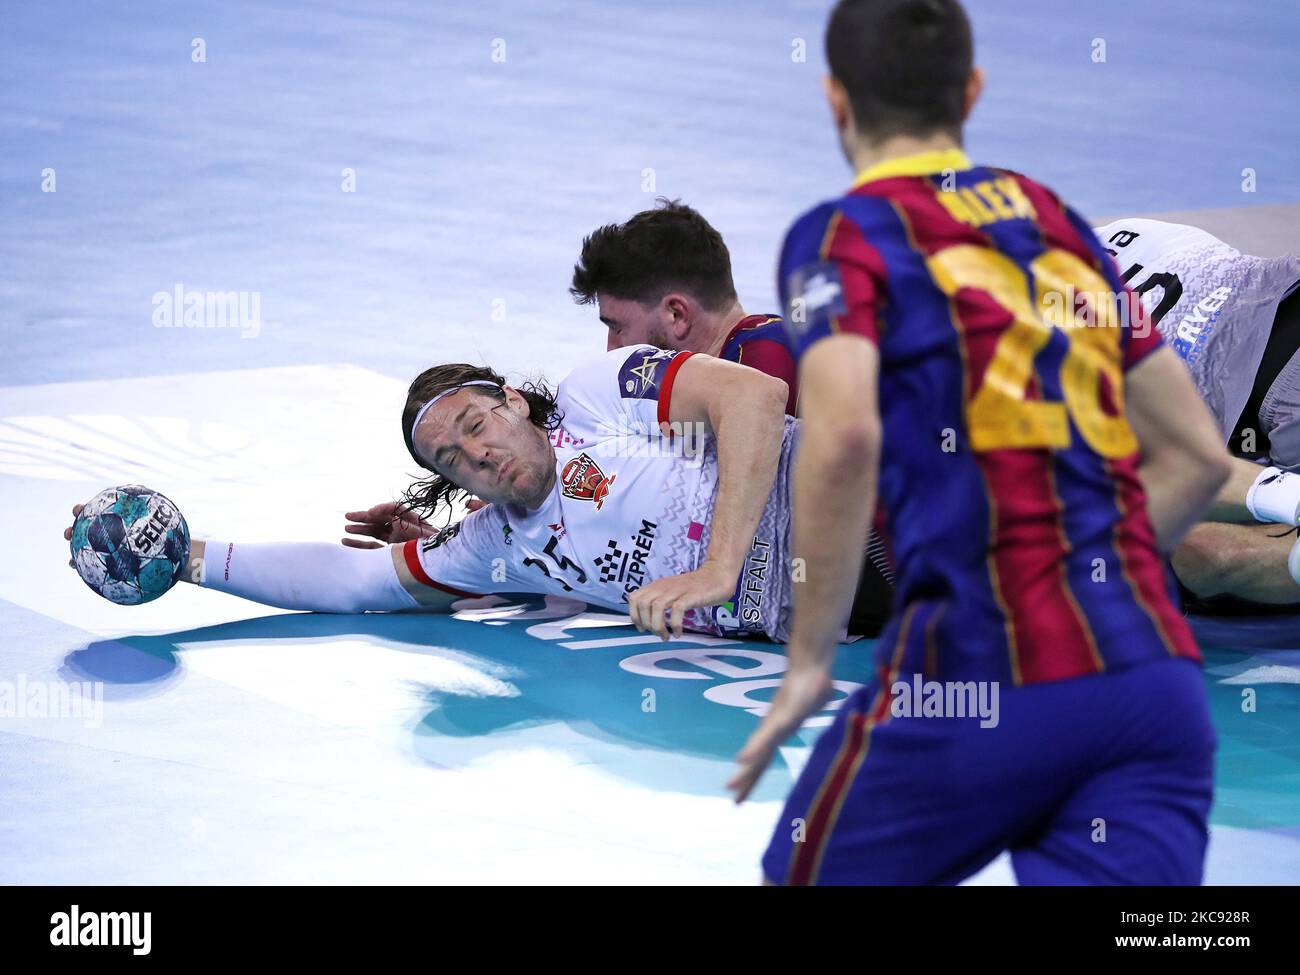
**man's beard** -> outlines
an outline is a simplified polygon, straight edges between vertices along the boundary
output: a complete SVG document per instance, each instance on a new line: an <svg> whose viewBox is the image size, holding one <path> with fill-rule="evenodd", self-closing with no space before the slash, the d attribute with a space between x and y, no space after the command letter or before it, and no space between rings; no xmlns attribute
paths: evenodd
<svg viewBox="0 0 1300 975"><path fill-rule="evenodd" d="M665 331L660 330L651 330L649 337L649 344L661 349L672 349Z"/></svg>
<svg viewBox="0 0 1300 975"><path fill-rule="evenodd" d="M545 500L544 490L549 480L545 462L534 460L525 460L516 458L516 470L510 478L511 483L508 487L508 492L511 496L510 503L528 507L539 507Z"/></svg>

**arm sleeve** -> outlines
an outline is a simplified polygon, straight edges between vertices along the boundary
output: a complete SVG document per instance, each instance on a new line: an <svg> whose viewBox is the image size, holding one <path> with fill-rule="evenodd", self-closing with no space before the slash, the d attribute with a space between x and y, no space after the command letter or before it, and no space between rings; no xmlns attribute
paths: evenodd
<svg viewBox="0 0 1300 975"><path fill-rule="evenodd" d="M508 543L508 522L500 505L488 505L430 537L408 541L402 546L397 571L404 590L422 605L445 605L448 597L471 598L496 592L541 592L535 580L525 575L515 556L515 548Z"/></svg>
<svg viewBox="0 0 1300 975"><path fill-rule="evenodd" d="M668 422L673 388L679 368L695 353L660 349L647 344L613 350L578 367L564 381L566 396L580 404L587 417L600 418L599 424L609 428L598 432L608 436L632 433L659 437L666 434L660 425ZM617 429L621 419L625 429Z"/></svg>
<svg viewBox="0 0 1300 975"><path fill-rule="evenodd" d="M364 550L324 543L276 543L244 544L207 540L201 586L280 608L335 613L406 610L418 607L420 603L402 586L389 548Z"/></svg>
<svg viewBox="0 0 1300 975"><path fill-rule="evenodd" d="M788 337L798 359L818 340L836 333L858 334L878 345L880 338L879 310L883 302L885 266L876 250L867 243L859 227L835 207L823 205L803 217L790 230L783 245L778 274L778 283Z"/></svg>

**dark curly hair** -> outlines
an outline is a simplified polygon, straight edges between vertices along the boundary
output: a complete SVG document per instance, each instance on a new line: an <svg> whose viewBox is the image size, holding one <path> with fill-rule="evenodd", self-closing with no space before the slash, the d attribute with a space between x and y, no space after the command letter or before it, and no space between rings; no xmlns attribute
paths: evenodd
<svg viewBox="0 0 1300 975"><path fill-rule="evenodd" d="M638 213L622 224L604 225L585 238L574 270L570 294L578 304L592 304L600 292L644 303L657 301L670 290L682 290L714 312L737 300L729 252L720 233L689 205L660 197L655 208Z"/></svg>
<svg viewBox="0 0 1300 975"><path fill-rule="evenodd" d="M413 429L416 416L424 405L439 394L470 382L485 381L493 383L497 389L486 386L469 387L472 392L503 404L507 399L502 388L506 383L504 377L488 367L459 363L437 365L419 374L410 385L402 415L402 434L408 450L421 469L429 470L425 461L417 454L413 440ZM466 490L440 474L433 473L428 477L415 481L403 494L400 503L419 517L428 519L445 507L449 519L453 502L467 494ZM549 432L559 427L564 416L556 404L555 395L543 382L526 382L515 387L529 405L529 420L540 428Z"/></svg>

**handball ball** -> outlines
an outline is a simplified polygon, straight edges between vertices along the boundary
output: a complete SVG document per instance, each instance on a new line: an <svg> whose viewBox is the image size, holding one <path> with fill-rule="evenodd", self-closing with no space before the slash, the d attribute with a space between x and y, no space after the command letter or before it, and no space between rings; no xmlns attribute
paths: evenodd
<svg viewBox="0 0 1300 975"><path fill-rule="evenodd" d="M162 494L137 484L105 489L86 504L74 522L71 547L73 561L79 575L92 590L112 602L127 605L148 602L162 595L178 581L187 563L190 547L189 529L178 508Z"/></svg>

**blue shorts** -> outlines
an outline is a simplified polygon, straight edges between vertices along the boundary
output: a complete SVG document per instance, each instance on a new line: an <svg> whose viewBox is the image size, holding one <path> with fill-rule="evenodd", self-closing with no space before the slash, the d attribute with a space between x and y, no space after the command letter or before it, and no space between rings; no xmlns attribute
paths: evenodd
<svg viewBox="0 0 1300 975"><path fill-rule="evenodd" d="M1202 878L1216 743L1200 666L1185 659L1168 659L1112 673L1020 687L999 687L996 726L982 727L979 717L895 717L875 681L852 694L816 745L791 794L762 862L765 876L772 883L869 884L956 883L978 871L1005 849L1021 884L1198 884Z"/></svg>

